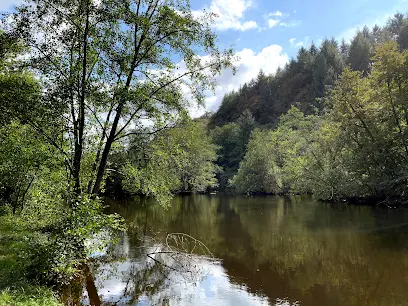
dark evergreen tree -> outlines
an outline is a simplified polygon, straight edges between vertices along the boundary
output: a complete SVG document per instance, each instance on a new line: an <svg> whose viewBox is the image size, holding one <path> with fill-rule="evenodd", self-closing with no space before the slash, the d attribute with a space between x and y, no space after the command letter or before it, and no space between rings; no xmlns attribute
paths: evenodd
<svg viewBox="0 0 408 306"><path fill-rule="evenodd" d="M350 50L349 54L348 61L352 70L359 71L363 72L363 75L368 75L370 68L371 46L369 37L366 37L367 33L363 32L358 32L352 41L350 46Z"/></svg>

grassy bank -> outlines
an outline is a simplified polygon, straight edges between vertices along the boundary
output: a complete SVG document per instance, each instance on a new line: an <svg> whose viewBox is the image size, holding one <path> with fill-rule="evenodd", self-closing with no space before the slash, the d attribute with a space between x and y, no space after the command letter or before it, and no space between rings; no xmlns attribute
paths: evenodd
<svg viewBox="0 0 408 306"><path fill-rule="evenodd" d="M31 282L28 278L30 263L25 255L30 246L30 242L36 239L42 239L45 235L35 230L20 218L7 216L0 216L0 306L51 306L62 305L58 300L55 293L50 289L46 287L37 285Z"/></svg>

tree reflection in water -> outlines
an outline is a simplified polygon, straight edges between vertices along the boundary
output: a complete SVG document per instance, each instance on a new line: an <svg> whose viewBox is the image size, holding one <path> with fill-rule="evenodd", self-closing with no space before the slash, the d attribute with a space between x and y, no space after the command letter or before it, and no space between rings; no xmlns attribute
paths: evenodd
<svg viewBox="0 0 408 306"><path fill-rule="evenodd" d="M136 260L129 258L122 261L114 261L100 266L94 265L92 274L88 266L83 267L84 275L75 281L71 286L71 305L138 305L148 300L148 305L169 305L171 299L177 298L177 294L173 292L174 284L182 284L186 286L198 283L206 276L207 271L205 266L217 263L208 248L200 241L184 233L173 233L168 235L162 243L147 238L140 241L142 245L138 246L139 252ZM113 247L108 253L112 256L116 249L116 258L123 256L123 250L128 248ZM83 299L78 298L77 293L72 289L79 285L82 289ZM114 291L109 290L109 280L112 281ZM97 275L97 283L95 283L93 274ZM96 287L102 288L98 293ZM102 303L100 295L104 298ZM99 258L99 262L104 261ZM141 255L144 254L145 260Z"/></svg>

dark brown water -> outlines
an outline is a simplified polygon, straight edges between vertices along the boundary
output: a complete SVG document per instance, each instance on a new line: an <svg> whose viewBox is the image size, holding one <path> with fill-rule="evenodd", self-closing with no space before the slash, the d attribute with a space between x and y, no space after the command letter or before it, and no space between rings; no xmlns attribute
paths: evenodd
<svg viewBox="0 0 408 306"><path fill-rule="evenodd" d="M345 205L319 203L308 197L233 197L206 195L175 197L170 208L165 210L151 201L138 199L125 203L110 201L110 209L123 215L129 224L129 230L122 238L119 244L108 252L116 259L93 268L96 289L103 305L339 305L408 305L408 214L403 211ZM171 233L185 233L201 241L205 246L186 235L167 235ZM152 238L142 239L144 234ZM86 297L84 303L90 303ZM214 259L205 247L213 254Z"/></svg>

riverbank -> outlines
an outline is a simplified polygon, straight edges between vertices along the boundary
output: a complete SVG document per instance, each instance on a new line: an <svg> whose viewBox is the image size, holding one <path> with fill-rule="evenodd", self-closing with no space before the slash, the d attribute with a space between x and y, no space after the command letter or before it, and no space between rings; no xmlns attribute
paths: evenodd
<svg viewBox="0 0 408 306"><path fill-rule="evenodd" d="M352 197L336 199L324 199L314 198L318 201L325 203L331 204L346 203L350 205L363 206L383 206L391 209L398 208L408 208L408 197L396 197L374 196L368 196L366 197ZM232 191L217 191L213 194L235 196L261 197L276 196L290 197L291 196L309 196L314 197L313 194L307 193L292 193L288 192L276 193L261 192L241 193L236 192ZM202 193L205 194L210 194L208 193Z"/></svg>
<svg viewBox="0 0 408 306"><path fill-rule="evenodd" d="M44 238L45 235L32 229L18 217L4 216L0 216L0 306L61 306L62 304L58 301L57 294L47 287L36 284L28 278L29 273L28 268L31 264L25 255L30 246L30 242L36 239Z"/></svg>

